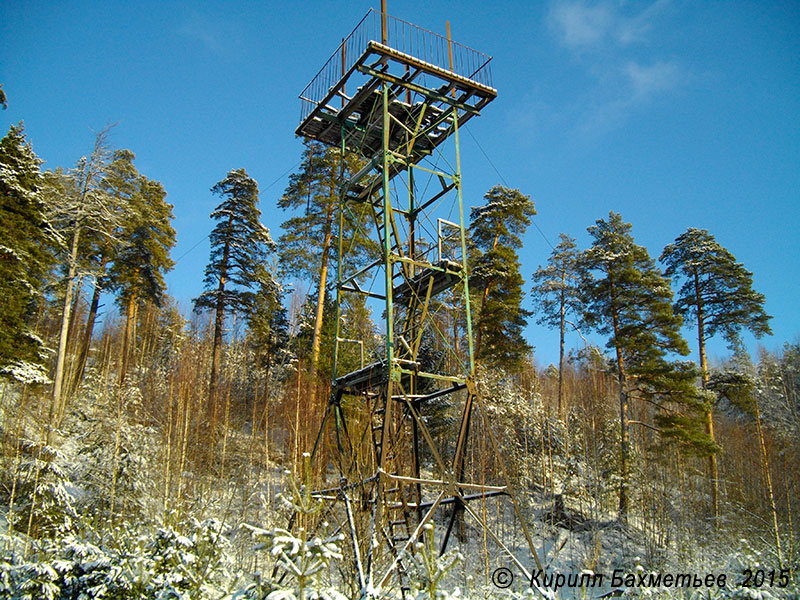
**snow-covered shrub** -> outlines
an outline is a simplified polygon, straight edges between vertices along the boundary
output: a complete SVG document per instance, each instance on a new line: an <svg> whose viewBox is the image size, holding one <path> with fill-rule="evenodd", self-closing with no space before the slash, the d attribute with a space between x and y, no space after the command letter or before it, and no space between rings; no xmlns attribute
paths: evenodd
<svg viewBox="0 0 800 600"><path fill-rule="evenodd" d="M345 600L345 596L332 587L329 575L332 563L343 558L338 544L344 539L342 534L326 536L327 523L322 523L317 533L311 534L301 524L296 535L288 530L279 528L267 530L245 524L256 542L255 550L267 550L274 562L277 577L267 580L259 578L242 592L241 597L254 600ZM322 501L311 496L310 479L310 458L307 452L304 456L304 483L301 487L292 477L288 478L291 496L279 495L286 507L295 514L298 522L305 523L322 509Z"/></svg>
<svg viewBox="0 0 800 600"><path fill-rule="evenodd" d="M226 581L226 572L232 566L228 551L230 545L223 533L223 524L216 520L199 521L192 519L178 527L163 526L145 539L143 553L138 547L134 553L126 552L122 564L132 585L130 590L152 597L198 598L220 597Z"/></svg>
<svg viewBox="0 0 800 600"><path fill-rule="evenodd" d="M23 539L6 536L0 542L6 550L6 558L0 561L0 598L20 600L75 598L117 598L110 592L117 586L112 582L120 573L120 568L114 565L113 558L100 548L74 535L70 534L56 540L28 540L29 552L24 552L25 543Z"/></svg>
<svg viewBox="0 0 800 600"><path fill-rule="evenodd" d="M459 587L449 591L443 584L443 579L455 566L464 560L463 556L457 549L452 549L440 556L434 542L433 527L430 523L424 525L421 540L415 544L415 553L407 552L403 557L403 562L408 574L412 592L412 597L416 600L448 600L460 598Z"/></svg>
<svg viewBox="0 0 800 600"><path fill-rule="evenodd" d="M19 469L13 476L13 494L9 502L9 509L5 516L11 530L24 532L35 537L56 537L65 535L72 530L73 522L78 516L74 507L75 498L72 493L72 484L68 477L64 464L66 460L63 454L52 446L22 440L21 454L25 456L20 462Z"/></svg>
<svg viewBox="0 0 800 600"><path fill-rule="evenodd" d="M118 527L105 548L74 535L68 535L56 540L34 541L28 554L15 550L0 562L0 598L12 600L71 599L84 600L93 599L136 600L143 598L201 600L225 597L235 582L227 538L223 534L223 524L214 520L202 521L193 520L176 527L161 527L149 533L142 533L126 527ZM7 537L2 541L6 548L19 547L18 543Z"/></svg>

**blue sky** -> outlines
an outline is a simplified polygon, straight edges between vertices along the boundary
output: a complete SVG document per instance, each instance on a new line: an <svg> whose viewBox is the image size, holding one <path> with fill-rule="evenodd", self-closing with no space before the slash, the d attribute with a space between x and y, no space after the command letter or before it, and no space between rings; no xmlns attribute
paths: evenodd
<svg viewBox="0 0 800 600"><path fill-rule="evenodd" d="M461 1L428 3L388 0L388 13L442 34L449 19L454 39L494 57L492 70L499 97L466 126L471 134L462 136L464 189L467 205L480 204L483 194L502 179L533 197L539 214L526 236L522 257L525 278L546 260L561 231L576 237L581 248L590 242L585 228L614 210L633 225L633 236L654 255L689 227L706 228L754 274L754 287L765 294L775 336L761 341L770 350L797 339L800 272L800 2L581 1L567 0L534 3ZM243 167L260 183L263 220L276 236L286 216L274 206L299 158L302 144L293 135L300 113L298 94L370 7L379 8L379 2L69 2L7 2L0 3L0 76L10 104L0 115L0 128L23 120L31 143L47 168L68 167L91 148L94 132L113 122L112 144L135 151L140 172L163 183L176 216L178 266L168 277L170 292L186 307L202 288L202 272L208 257L209 214L217 202L208 189L231 169ZM557 333L531 324L527 332L541 365L557 360ZM727 352L722 341L712 345L712 353L722 358Z"/></svg>

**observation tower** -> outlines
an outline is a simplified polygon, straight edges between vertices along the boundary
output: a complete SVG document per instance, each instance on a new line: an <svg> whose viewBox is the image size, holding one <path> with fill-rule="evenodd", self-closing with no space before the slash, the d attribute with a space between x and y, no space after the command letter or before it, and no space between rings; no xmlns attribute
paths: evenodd
<svg viewBox="0 0 800 600"><path fill-rule="evenodd" d="M301 93L302 109L297 135L337 148L359 166L348 171L342 162L338 207L338 255L335 291L336 329L330 397L312 453L324 480L313 494L328 501L328 519L345 536L344 551L362 592L395 588L405 596L410 586L409 564L422 537L433 535L438 553L443 554L458 536L463 541L476 529L494 556L504 555L503 563L528 577L532 559L540 563L509 482L485 406L476 388L459 140L459 129L498 96L491 79L490 57L450 40L444 37L371 9ZM346 339L342 332L343 307L359 295L383 312L383 350L375 361L364 357L365 340ZM372 257L354 267L346 224L365 220L344 218L352 214L368 215L369 231L360 232L372 240ZM521 544L508 544L487 515L486 502L504 502L510 518L516 517ZM342 352L346 345L361 346L361 368L342 373Z"/></svg>

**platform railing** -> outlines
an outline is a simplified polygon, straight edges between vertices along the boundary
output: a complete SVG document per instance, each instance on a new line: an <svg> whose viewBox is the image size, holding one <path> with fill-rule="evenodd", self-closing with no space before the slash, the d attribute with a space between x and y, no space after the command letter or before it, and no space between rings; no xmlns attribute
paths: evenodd
<svg viewBox="0 0 800 600"><path fill-rule="evenodd" d="M301 123L360 57L367 48L370 41L375 41L422 61L485 86L492 87L490 63L491 57L440 35L386 14L386 40L382 40L383 34L382 13L371 8L355 28L343 41L316 75L301 93Z"/></svg>

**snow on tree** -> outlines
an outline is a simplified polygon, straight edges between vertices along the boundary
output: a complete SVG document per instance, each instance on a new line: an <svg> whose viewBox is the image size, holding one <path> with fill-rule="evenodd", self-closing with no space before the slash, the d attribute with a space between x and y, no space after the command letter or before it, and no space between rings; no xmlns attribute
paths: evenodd
<svg viewBox="0 0 800 600"><path fill-rule="evenodd" d="M85 230L80 241L79 254L82 258L81 271L93 281L93 291L86 322L81 338L72 381L66 395L71 396L79 386L83 378L93 333L102 291L108 288L108 267L115 257L119 247L125 240L121 232L122 219L104 222L108 229L101 229L96 225ZM104 193L108 208L121 214L128 215L130 200L136 190L136 178L138 174L133 164L134 154L128 150L115 150L98 186Z"/></svg>
<svg viewBox="0 0 800 600"><path fill-rule="evenodd" d="M81 158L74 169L67 173L59 170L45 174L45 195L51 219L60 236L60 243L66 274L64 281L64 303L62 313L52 395L51 417L59 420L65 409L64 388L64 370L67 348L67 339L70 326L73 295L81 266L79 251L83 238L89 232L110 232L124 215L109 200L107 193L102 184L111 156L108 140L109 127L96 134L92 154Z"/></svg>
<svg viewBox="0 0 800 600"><path fill-rule="evenodd" d="M126 325L119 380L124 380L133 339L133 329L139 304L147 301L159 307L167 289L163 274L175 265L168 254L176 242L176 234L171 224L173 217L171 205L165 201L166 193L160 183L141 175L134 169L134 188L129 200L126 217L120 228L120 243L109 271L110 287L117 292L119 304L125 309ZM131 152L130 160L134 159Z"/></svg>
<svg viewBox="0 0 800 600"><path fill-rule="evenodd" d="M765 296L752 289L753 275L742 266L728 250L721 246L707 230L690 228L673 243L666 246L660 258L667 266L665 274L670 277L676 277L683 281L675 305L676 312L688 318L693 318L698 330L698 341L703 379L707 382L708 370L705 352L705 342L720 333L726 341L733 344L742 330L748 330L757 337L771 334L769 323L770 317L764 310Z"/></svg>
<svg viewBox="0 0 800 600"><path fill-rule="evenodd" d="M461 597L459 587L449 591L444 584L444 579L456 566L464 561L464 556L456 549L452 549L441 555L435 544L432 524L426 522L419 540L415 545L415 552L405 552L403 558L409 577L411 588L411 596L416 600L455 600Z"/></svg>
<svg viewBox="0 0 800 600"><path fill-rule="evenodd" d="M264 581L259 581L249 587L245 597L269 600L345 600L345 596L331 587L330 572L336 560L343 559L339 545L345 537L342 533L327 535L324 531L327 527L326 523L321 523L321 530L313 534L308 531L309 522L323 509L323 501L311 496L311 466L309 453L303 453L303 481L299 482L289 476L289 494L279 496L282 502L295 516L294 520L298 525L296 534L281 528L268 530L248 525L243 525L257 543L256 550L266 549L274 560L275 569L280 575Z"/></svg>
<svg viewBox="0 0 800 600"><path fill-rule="evenodd" d="M29 326L37 304L41 299L43 287L53 259L51 250L53 245L52 231L47 221L40 191L42 183L40 168L41 161L25 138L22 124L11 126L8 133L0 142L0 296L3 300L3 308L0 312L0 376L29 383L44 383L48 381L44 366L45 356L43 343Z"/></svg>

